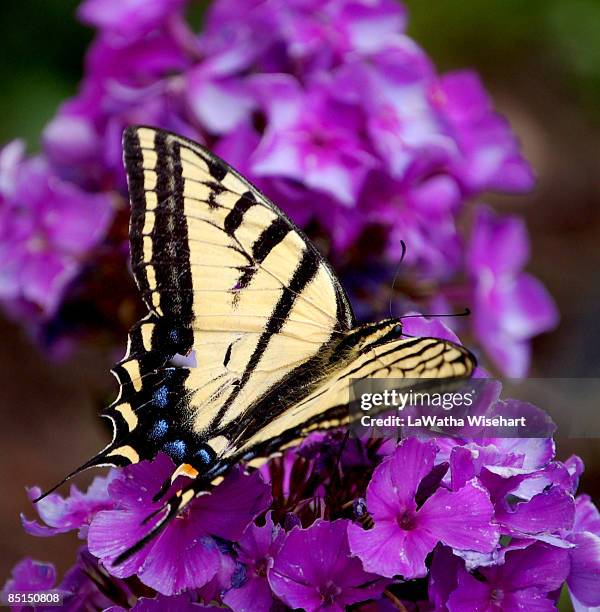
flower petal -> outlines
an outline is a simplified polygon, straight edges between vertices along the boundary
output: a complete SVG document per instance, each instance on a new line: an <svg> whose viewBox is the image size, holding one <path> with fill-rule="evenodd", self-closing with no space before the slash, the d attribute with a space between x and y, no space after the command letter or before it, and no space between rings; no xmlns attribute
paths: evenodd
<svg viewBox="0 0 600 612"><path fill-rule="evenodd" d="M591 607L600 605L600 537L589 532L580 532L569 537L569 541L577 546L570 551L571 569L567 581L570 591L580 603Z"/></svg>
<svg viewBox="0 0 600 612"><path fill-rule="evenodd" d="M415 508L414 497L421 481L433 468L437 450L434 442L430 441L423 442L414 437L402 440L393 455L385 459L375 470L367 490L367 502L368 510L376 520L393 517L395 519L399 513Z"/></svg>
<svg viewBox="0 0 600 612"><path fill-rule="evenodd" d="M109 494L108 488L118 472L112 470L107 477L96 477L85 493L80 492L76 486L72 486L68 497L64 498L57 493L52 493L37 503L36 508L45 525L40 524L34 520L29 520L21 515L21 520L25 531L35 536L48 537L75 529L80 529L80 536L85 535L87 527L93 516L99 511L112 508L114 503ZM38 487L33 487L28 492L30 499L35 499L42 493Z"/></svg>
<svg viewBox="0 0 600 612"><path fill-rule="evenodd" d="M341 610L347 605L371 598L381 593L385 585L377 575L364 572L360 560L350 556L347 534L348 521L340 520L330 522L318 520L308 529L293 529L287 537L269 572L269 581L274 592L292 607L305 609L309 612L322 609Z"/></svg>
<svg viewBox="0 0 600 612"><path fill-rule="evenodd" d="M536 495L530 501L518 503L512 511L504 506L497 508L496 519L508 532L515 535L524 534L551 534L563 529L568 529L572 528L575 512L575 507L573 499L569 492L558 486L554 486L548 490Z"/></svg>
<svg viewBox="0 0 600 612"><path fill-rule="evenodd" d="M384 520L376 523L372 529L365 530L360 526L351 524L348 529L348 537L352 554L356 555L361 560L365 570L389 577L400 575L408 579L426 575L425 557L435 546L436 540L428 534L423 532L414 534L400 529L396 521Z"/></svg>
<svg viewBox="0 0 600 612"><path fill-rule="evenodd" d="M414 530L424 529L433 535L436 539L453 548L483 552L490 552L497 545L499 537L499 529L492 521L494 510L488 493L474 478L461 489L452 492L445 489L439 489L426 501L418 512Z"/></svg>

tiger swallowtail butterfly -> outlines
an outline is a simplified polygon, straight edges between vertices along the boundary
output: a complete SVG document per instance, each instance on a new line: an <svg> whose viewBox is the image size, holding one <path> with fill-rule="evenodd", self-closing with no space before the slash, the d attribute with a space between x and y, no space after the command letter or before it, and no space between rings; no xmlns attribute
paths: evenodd
<svg viewBox="0 0 600 612"><path fill-rule="evenodd" d="M399 318L357 326L349 301L332 269L311 242L280 209L226 163L201 146L178 135L150 127L131 127L124 132L124 157L131 201L130 242L133 274L149 313L130 330L125 357L112 370L121 387L117 398L103 415L113 422L113 438L109 445L59 484L88 467L104 465L122 466L153 458L160 451L167 453L178 467L169 483L182 472L192 478L191 483L164 502L161 517L146 537L114 561L120 563L150 540L193 498L218 483L231 467L243 461L254 467L313 431L348 425L351 419L348 405L349 381L354 378L458 378L471 376L476 359L464 347L436 338L403 336Z"/></svg>

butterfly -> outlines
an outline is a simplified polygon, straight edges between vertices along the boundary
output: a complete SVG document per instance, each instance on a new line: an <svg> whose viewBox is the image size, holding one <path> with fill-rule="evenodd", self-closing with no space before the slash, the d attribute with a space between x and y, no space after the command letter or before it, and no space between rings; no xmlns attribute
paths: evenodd
<svg viewBox="0 0 600 612"><path fill-rule="evenodd" d="M165 502L158 521L142 540L115 560L118 564L145 545L194 498L219 483L231 468L242 461L254 468L274 454L296 444L310 432L349 425L349 384L352 379L377 378L461 378L471 376L476 362L469 350L452 342L435 338L403 336L400 318L357 326L348 298L329 264L299 228L271 201L222 160L198 144L172 133L150 127L130 127L124 132L123 143L131 204L130 237L132 271L149 313L130 329L125 357L112 370L121 387L117 398L103 415L112 422L113 440L98 454L68 476L65 480L86 468L103 465L122 466L153 458L159 451L168 454L178 467L157 497L163 495L178 475L184 474L193 480Z"/></svg>

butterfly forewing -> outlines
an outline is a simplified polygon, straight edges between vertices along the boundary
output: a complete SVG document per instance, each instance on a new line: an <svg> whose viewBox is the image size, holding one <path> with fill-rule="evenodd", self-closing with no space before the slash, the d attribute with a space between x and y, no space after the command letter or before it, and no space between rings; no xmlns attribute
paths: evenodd
<svg viewBox="0 0 600 612"><path fill-rule="evenodd" d="M299 366L317 355L332 339L351 328L354 319L347 299L333 272L315 248L279 209L223 162L195 144L176 135L148 128L128 129L124 138L125 156L132 206L130 235L133 273L152 316L132 334L130 351L115 370L124 390L114 408L118 422L131 405L141 427L157 429L154 395L167 398L179 423L166 422L176 436L163 435L165 450L172 451L175 443L188 452L195 439L203 439L219 455L226 449L222 434L215 433L238 421L254 403ZM196 367L184 369L185 381L180 373L172 386L155 373L177 354L186 354L193 350ZM143 445L140 449L130 442L140 457L155 454L158 444ZM187 435L176 424L186 421Z"/></svg>

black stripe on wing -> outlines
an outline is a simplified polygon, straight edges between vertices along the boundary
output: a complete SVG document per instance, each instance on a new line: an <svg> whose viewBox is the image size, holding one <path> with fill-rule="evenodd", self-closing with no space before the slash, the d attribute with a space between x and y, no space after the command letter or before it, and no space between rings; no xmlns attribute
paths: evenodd
<svg viewBox="0 0 600 612"><path fill-rule="evenodd" d="M304 242L307 250L311 251L328 273L335 290L337 309L336 316L341 330L347 330L352 328L354 324L354 316L347 297L330 265L323 257L301 229L296 226L282 210L224 161L198 144L181 136L150 127L138 126L129 128L126 132L134 137L138 131L160 134L166 145L159 143L154 146L159 158L163 155L175 155L174 142L178 145L177 153L179 164L181 159L178 151L185 149L198 156L207 164L212 181L202 181L212 192L209 197L209 205L215 195L227 189L221 184L229 174L247 188L246 192L240 194L240 198L225 220L225 231L231 235L242 222L243 217L249 208L255 205L264 206L276 214L278 218L301 238ZM140 169L142 178L135 183L131 183L138 193L143 190L143 170ZM126 166L129 156L126 150ZM127 134L125 143L127 148ZM144 196L142 192L142 201Z"/></svg>
<svg viewBox="0 0 600 612"><path fill-rule="evenodd" d="M273 311L270 315L266 328L261 335L244 371L238 383L222 406L214 421L213 426L218 428L219 423L233 402L247 383L266 350L272 337L280 331L287 319L297 298L317 273L320 261L316 254L312 250L306 249L288 285L283 288L281 295Z"/></svg>
<svg viewBox="0 0 600 612"><path fill-rule="evenodd" d="M258 237L252 246L252 257L254 261L254 265L244 268L235 288L237 292L246 288L259 270L259 266L269 254L285 237L291 230L290 226L281 218L276 218ZM238 297L239 292L234 299Z"/></svg>
<svg viewBox="0 0 600 612"><path fill-rule="evenodd" d="M224 229L230 236L234 236L235 230L239 228L243 220L245 213L253 206L257 205L257 204L252 193L249 192L241 196L224 220Z"/></svg>

